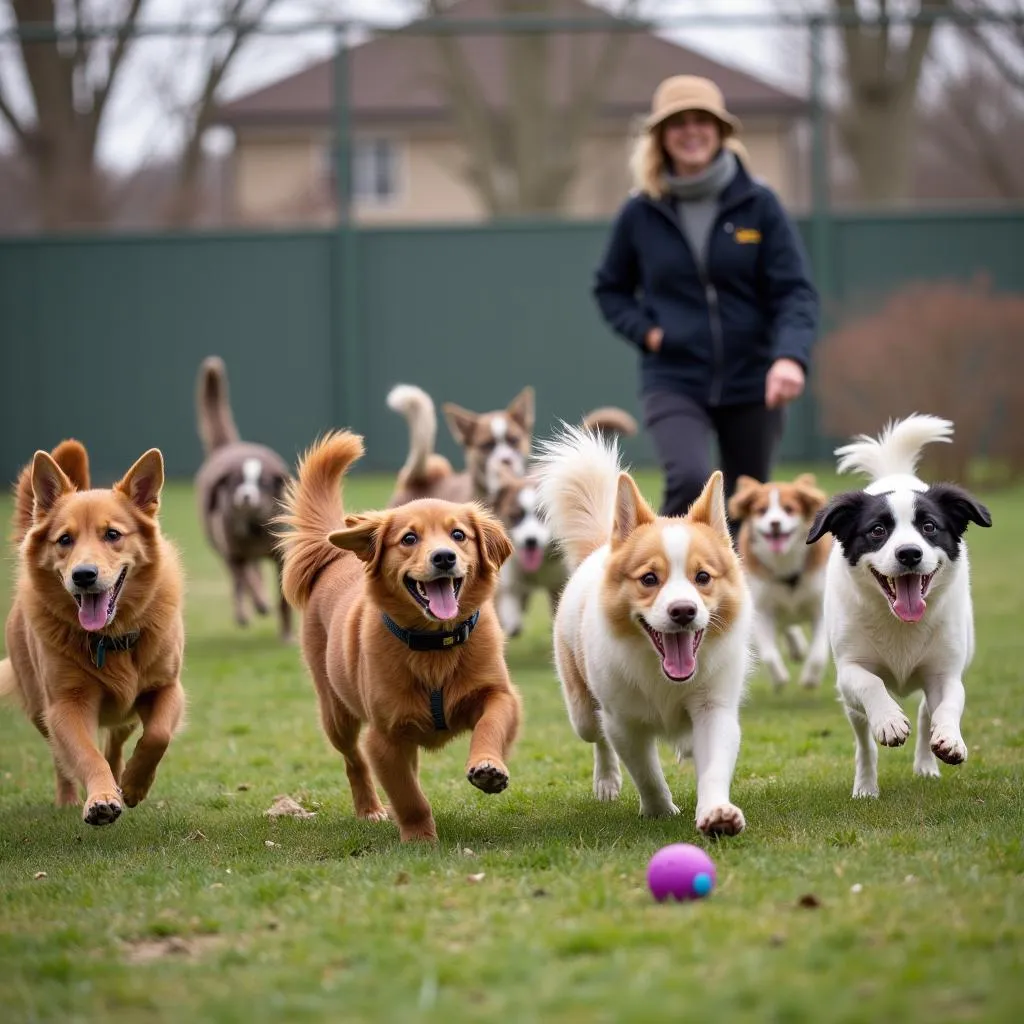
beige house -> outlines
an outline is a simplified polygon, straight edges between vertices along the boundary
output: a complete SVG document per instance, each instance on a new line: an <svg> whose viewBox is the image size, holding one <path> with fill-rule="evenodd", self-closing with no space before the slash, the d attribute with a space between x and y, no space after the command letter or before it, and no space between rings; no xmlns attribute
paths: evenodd
<svg viewBox="0 0 1024 1024"><path fill-rule="evenodd" d="M362 224L472 223L494 216L472 174L472 157L485 142L491 192L516 191L525 162L521 140L518 149L506 140L543 124L557 153L567 152L573 172L558 205L526 211L579 219L606 218L619 206L629 187L626 161L632 132L660 79L678 73L700 74L715 79L744 125L742 139L751 157L752 171L769 183L792 209L801 210L806 201L806 174L801 166L800 127L807 117L807 101L752 76L646 32L550 33L531 49L521 36L471 35L444 37L392 32L352 47L348 56L354 217ZM251 224L328 223L334 218L333 61L327 60L221 106L215 122L234 131L235 144L229 190L234 221ZM496 0L461 0L447 16L484 20L498 15ZM577 0L560 0L552 5L562 16L593 17L601 13ZM564 124L583 124L576 147L565 144ZM477 128L463 128L466 102L471 100ZM544 89L530 88L543 77Z"/></svg>

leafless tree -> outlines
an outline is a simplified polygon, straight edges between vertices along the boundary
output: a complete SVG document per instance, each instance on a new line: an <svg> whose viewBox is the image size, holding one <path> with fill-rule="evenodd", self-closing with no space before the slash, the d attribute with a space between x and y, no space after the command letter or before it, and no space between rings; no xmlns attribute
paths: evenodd
<svg viewBox="0 0 1024 1024"><path fill-rule="evenodd" d="M1024 0L959 0L958 6L969 13L1001 15L1007 16L1006 21L991 21L968 26L965 31L974 48L986 57L993 69L1012 87L1019 92L1024 93Z"/></svg>
<svg viewBox="0 0 1024 1024"><path fill-rule="evenodd" d="M41 225L50 230L102 224L109 218L112 194L98 159L98 145L113 93L125 80L125 71L148 3L143 0L0 0L0 18L23 29L28 25L55 24L67 32L60 40L24 38L3 52L17 54L31 103L22 111L0 84L0 118L14 139L15 157L29 168ZM280 0L206 0L202 13L216 17L222 30L208 39L203 52L199 87L187 106L177 178L166 216L173 223L187 223L196 215L196 188L202 156L202 139L214 109L216 93L252 32L234 23L258 24ZM114 35L91 37L84 31L99 24L118 28Z"/></svg>
<svg viewBox="0 0 1024 1024"><path fill-rule="evenodd" d="M581 164L583 143L591 133L609 82L617 70L632 33L613 30L606 33L541 31L506 33L501 40L505 82L498 101L489 102L479 79L479 69L466 55L471 37L442 32L433 37L438 51L437 74L467 156L464 174L490 216L555 212L563 207ZM527 15L594 18L603 14L601 10L573 0L490 0L485 18ZM424 0L421 14L448 18L458 13L444 0ZM607 17L630 18L639 14L641 0L622 0ZM556 66L569 76L566 88L553 84Z"/></svg>

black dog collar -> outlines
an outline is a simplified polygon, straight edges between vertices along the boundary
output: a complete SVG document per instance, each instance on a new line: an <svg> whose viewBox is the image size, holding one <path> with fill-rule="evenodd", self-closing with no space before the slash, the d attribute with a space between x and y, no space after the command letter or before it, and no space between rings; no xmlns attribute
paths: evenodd
<svg viewBox="0 0 1024 1024"><path fill-rule="evenodd" d="M140 637L140 631L133 631L116 637L89 635L89 646L93 661L97 668L104 668L106 651L127 651L132 649L137 643Z"/></svg>
<svg viewBox="0 0 1024 1024"><path fill-rule="evenodd" d="M416 631L404 629L397 624L386 614L382 614L382 620L390 632L412 651L424 651L447 650L466 643L478 621L480 613L478 609L472 616L461 623L452 631L439 632L435 631Z"/></svg>

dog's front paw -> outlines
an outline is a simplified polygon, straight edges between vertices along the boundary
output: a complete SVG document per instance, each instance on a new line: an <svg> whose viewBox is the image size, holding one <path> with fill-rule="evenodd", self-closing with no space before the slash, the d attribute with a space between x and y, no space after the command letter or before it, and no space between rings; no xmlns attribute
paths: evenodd
<svg viewBox="0 0 1024 1024"><path fill-rule="evenodd" d="M610 776L606 777L595 777L594 782L594 792L595 796L599 801L606 802L614 801L618 799L620 794L622 781L620 776Z"/></svg>
<svg viewBox="0 0 1024 1024"><path fill-rule="evenodd" d="M865 799L878 798L879 794L878 786L876 781L856 779L852 791L852 797L855 799Z"/></svg>
<svg viewBox="0 0 1024 1024"><path fill-rule="evenodd" d="M641 803L640 816L646 818L656 818L676 816L680 814L680 810L673 802L669 801L665 803L659 802L653 802Z"/></svg>
<svg viewBox="0 0 1024 1024"><path fill-rule="evenodd" d="M124 770L121 782L121 791L124 802L128 808L133 808L143 801L149 793L155 779L155 772L148 772L144 774L133 768L133 764L130 760Z"/></svg>
<svg viewBox="0 0 1024 1024"><path fill-rule="evenodd" d="M967 759L968 749L961 736L956 731L940 728L932 729L930 745L934 755L944 762L950 765L959 765Z"/></svg>
<svg viewBox="0 0 1024 1024"><path fill-rule="evenodd" d="M499 762L485 760L469 767L467 771L467 779L475 787L486 793L493 794L502 792L509 785L509 775L507 769Z"/></svg>
<svg viewBox="0 0 1024 1024"><path fill-rule="evenodd" d="M381 806L358 810L356 815L359 819L372 822L383 822L389 820L389 814L387 810Z"/></svg>
<svg viewBox="0 0 1024 1024"><path fill-rule="evenodd" d="M95 826L101 826L111 824L119 817L122 811L121 797L116 791L100 791L88 794L83 811L83 822Z"/></svg>
<svg viewBox="0 0 1024 1024"><path fill-rule="evenodd" d="M741 809L730 803L724 803L713 807L705 811L699 811L696 820L696 828L705 835L737 835L745 829L745 819Z"/></svg>
<svg viewBox="0 0 1024 1024"><path fill-rule="evenodd" d="M802 670L799 680L799 685L803 688L809 690L818 688L821 684L822 678L824 674L824 665L816 662L806 662Z"/></svg>
<svg viewBox="0 0 1024 1024"><path fill-rule="evenodd" d="M887 717L873 724L872 729L876 741L882 745L890 747L902 746L911 732L911 724L908 717L895 705L893 712Z"/></svg>

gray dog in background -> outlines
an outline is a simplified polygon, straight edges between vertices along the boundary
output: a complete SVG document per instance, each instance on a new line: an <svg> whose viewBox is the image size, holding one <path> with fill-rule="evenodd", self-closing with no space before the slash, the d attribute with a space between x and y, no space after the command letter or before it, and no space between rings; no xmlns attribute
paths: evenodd
<svg viewBox="0 0 1024 1024"><path fill-rule="evenodd" d="M273 559L277 571L281 638L292 639L292 611L280 590L281 562L270 527L272 518L280 512L279 503L291 475L287 463L267 446L241 441L229 400L226 368L222 359L213 355L202 362L197 387L198 428L206 457L194 479L200 514L208 540L227 565L233 583L235 619L241 627L249 624L245 600L247 594L259 615L270 613L261 568L262 559Z"/></svg>

